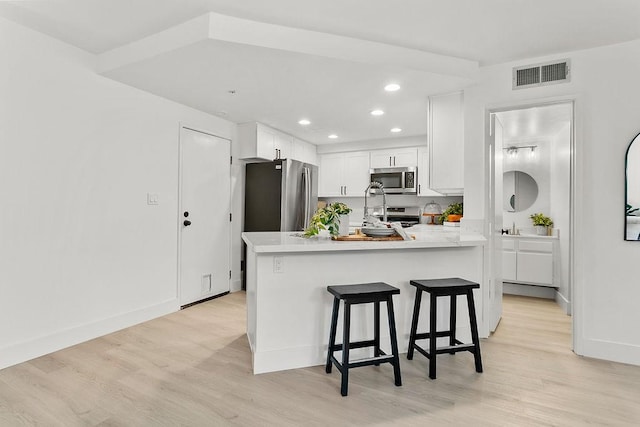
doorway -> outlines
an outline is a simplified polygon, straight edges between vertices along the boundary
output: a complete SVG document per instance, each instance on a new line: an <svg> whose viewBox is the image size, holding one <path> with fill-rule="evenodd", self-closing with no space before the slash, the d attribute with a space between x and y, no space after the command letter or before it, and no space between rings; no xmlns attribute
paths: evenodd
<svg viewBox="0 0 640 427"><path fill-rule="evenodd" d="M495 288L503 288L505 293L553 299L568 316L572 314L573 285L572 280L574 188L573 178L575 145L574 140L574 100L564 100L506 107L487 110L487 118L489 131L487 136L489 197L488 209L490 245L492 256L490 279ZM533 213L541 213L553 219L553 225L546 236L537 235L530 217ZM499 319L496 311L502 308L497 302L492 307L491 314Z"/></svg>
<svg viewBox="0 0 640 427"><path fill-rule="evenodd" d="M231 271L230 267L231 237L230 215L231 207L230 174L231 144L229 140L186 127L180 127L180 170L178 228L179 247L178 260L178 296L182 307L229 292Z"/></svg>

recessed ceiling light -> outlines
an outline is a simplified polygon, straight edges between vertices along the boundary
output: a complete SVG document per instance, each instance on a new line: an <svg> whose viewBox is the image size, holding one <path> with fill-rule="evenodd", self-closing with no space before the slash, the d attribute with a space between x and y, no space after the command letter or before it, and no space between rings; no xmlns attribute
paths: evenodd
<svg viewBox="0 0 640 427"><path fill-rule="evenodd" d="M339 136L335 134L331 134L327 137L330 139L337 139L338 137Z"/></svg>
<svg viewBox="0 0 640 427"><path fill-rule="evenodd" d="M377 109L370 112L370 114L374 116L380 116L384 114L384 111L382 110Z"/></svg>
<svg viewBox="0 0 640 427"><path fill-rule="evenodd" d="M305 126L310 124L311 122L307 119L302 119L297 122L301 125L305 125Z"/></svg>
<svg viewBox="0 0 640 427"><path fill-rule="evenodd" d="M402 131L402 129L397 127L393 127L395 128L390 129L390 132L394 133L398 133Z"/></svg>
<svg viewBox="0 0 640 427"><path fill-rule="evenodd" d="M386 85L384 89L386 90L384 91L393 92L398 90L401 88L399 84L393 83Z"/></svg>

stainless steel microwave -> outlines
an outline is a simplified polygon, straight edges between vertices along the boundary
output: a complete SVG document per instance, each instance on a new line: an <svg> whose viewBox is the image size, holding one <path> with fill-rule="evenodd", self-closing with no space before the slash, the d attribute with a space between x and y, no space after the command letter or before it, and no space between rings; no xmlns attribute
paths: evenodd
<svg viewBox="0 0 640 427"><path fill-rule="evenodd" d="M378 182L382 184L386 194L417 194L417 167L390 167L388 168L376 168L370 169L370 182ZM379 190L372 189L371 193L380 193Z"/></svg>

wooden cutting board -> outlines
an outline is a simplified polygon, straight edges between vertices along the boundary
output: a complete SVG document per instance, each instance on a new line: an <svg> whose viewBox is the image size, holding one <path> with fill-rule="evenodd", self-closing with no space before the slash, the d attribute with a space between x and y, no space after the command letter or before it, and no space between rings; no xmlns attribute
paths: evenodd
<svg viewBox="0 0 640 427"><path fill-rule="evenodd" d="M400 241L404 239L398 235L388 236L374 237L368 236L364 234L355 235L341 236L332 237L333 240L340 241Z"/></svg>

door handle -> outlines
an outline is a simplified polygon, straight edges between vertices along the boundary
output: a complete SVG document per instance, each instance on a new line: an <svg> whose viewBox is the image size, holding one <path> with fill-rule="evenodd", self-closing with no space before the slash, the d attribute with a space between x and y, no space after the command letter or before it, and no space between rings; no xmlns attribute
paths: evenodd
<svg viewBox="0 0 640 427"><path fill-rule="evenodd" d="M183 225L186 227L191 225L192 223L192 222L188 220L184 220Z"/></svg>

